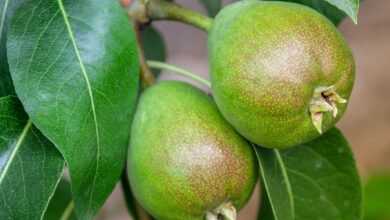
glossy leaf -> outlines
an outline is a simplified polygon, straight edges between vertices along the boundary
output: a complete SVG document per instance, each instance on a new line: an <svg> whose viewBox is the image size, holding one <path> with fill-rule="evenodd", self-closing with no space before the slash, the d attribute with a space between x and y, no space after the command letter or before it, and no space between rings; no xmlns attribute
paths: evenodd
<svg viewBox="0 0 390 220"><path fill-rule="evenodd" d="M328 2L339 9L347 14L354 22L355 23L357 23L358 17L357 19L359 8L359 4L360 4L359 0L325 0Z"/></svg>
<svg viewBox="0 0 390 220"><path fill-rule="evenodd" d="M79 219L91 219L109 196L120 177L124 164L132 115L137 95L139 80L139 70L134 33L126 14L117 1L85 0L31 0L18 9L11 25L7 45L11 74L16 91L32 121L56 146L63 155L69 168L76 211Z"/></svg>
<svg viewBox="0 0 390 220"><path fill-rule="evenodd" d="M145 57L148 60L154 60L164 62L166 59L166 48L165 43L163 37L159 31L154 28L154 27L150 26L143 29L141 33L143 49L144 49ZM160 70L153 70L153 71L157 76L160 72Z"/></svg>
<svg viewBox="0 0 390 220"><path fill-rule="evenodd" d="M388 175L384 174L379 175L377 174L370 177L365 185L365 199L364 206L365 220L386 220L390 219L390 173L386 174Z"/></svg>
<svg viewBox="0 0 390 220"><path fill-rule="evenodd" d="M9 26L12 17L15 11L15 9L19 7L21 3L26 0L2 0L0 3L0 97L8 95L14 94L14 89L12 85L12 81L9 72L6 49L7 30Z"/></svg>
<svg viewBox="0 0 390 220"><path fill-rule="evenodd" d="M53 197L52 198L45 214L44 220L57 220L61 219L72 220L77 220L76 215L74 211L74 205L72 197L71 188L70 184L67 180L63 179L62 178L60 182L58 185Z"/></svg>
<svg viewBox="0 0 390 220"><path fill-rule="evenodd" d="M264 192L265 193L261 193L261 200L260 207L258 215L258 219L261 220L273 220L275 219L273 214L271 205L266 192L266 190L263 185L262 188L262 192Z"/></svg>
<svg viewBox="0 0 390 220"><path fill-rule="evenodd" d="M293 2L303 4L308 6L316 10L324 15L332 21L336 26L344 19L346 15L350 16L355 23L357 23L357 16L359 8L360 0L284 0L282 1ZM273 1L275 0L270 0Z"/></svg>
<svg viewBox="0 0 390 220"><path fill-rule="evenodd" d="M286 150L267 149L258 147L256 148L260 165L261 174L263 182L269 201L268 209L261 210L263 215L274 217L266 220L322 220L326 219L339 220L357 220L362 218L362 197L361 186L354 159L348 144L341 132L334 128L319 138L309 143Z"/></svg>
<svg viewBox="0 0 390 220"><path fill-rule="evenodd" d="M207 11L209 16L214 17L216 16L219 11L222 7L222 1L220 0L199 0L205 7Z"/></svg>
<svg viewBox="0 0 390 220"><path fill-rule="evenodd" d="M7 96L0 98L0 219L7 220L41 219L61 177L64 165L64 161L57 150L32 124L22 107L19 101L14 97Z"/></svg>

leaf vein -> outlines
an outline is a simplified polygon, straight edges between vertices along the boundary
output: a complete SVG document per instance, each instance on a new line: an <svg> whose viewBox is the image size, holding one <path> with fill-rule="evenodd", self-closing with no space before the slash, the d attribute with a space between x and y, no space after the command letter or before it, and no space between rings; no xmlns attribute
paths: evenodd
<svg viewBox="0 0 390 220"><path fill-rule="evenodd" d="M1 41L3 36L2 32L3 34L3 29L4 27L7 14L8 4L9 4L9 0L5 0L3 7L1 20L0 25L0 39Z"/></svg>
<svg viewBox="0 0 390 220"><path fill-rule="evenodd" d="M287 168L288 171L295 174L296 175L300 176L305 179L311 183L319 190L321 194L324 194L324 190L321 185L305 174L299 171ZM332 205L334 209L338 214L340 217L341 215L339 208L338 210L337 207L333 202L329 200L329 198L325 196L324 198L323 196L323 200L327 202L331 205Z"/></svg>
<svg viewBox="0 0 390 220"><path fill-rule="evenodd" d="M287 173L286 167L280 154L279 150L275 149L274 150L275 154L277 159L279 163L281 168L282 174L284 176L286 183L287 192L290 200L290 206L292 214L293 219L295 219L295 211L294 196L292 191L292 187Z"/></svg>
<svg viewBox="0 0 390 220"><path fill-rule="evenodd" d="M90 207L92 202L94 189L95 187L97 177L97 173L99 169L100 151L100 137L98 123L97 116L92 89L92 87L85 67L77 44L75 38L71 25L69 21L68 16L66 11L62 0L57 0L60 9L70 38L77 58L80 65L81 71L86 83L90 99L91 105L94 121L96 137L97 150L96 157L95 173L93 179L90 196L90 200L88 204L88 209L92 208Z"/></svg>
<svg viewBox="0 0 390 220"><path fill-rule="evenodd" d="M279 220L279 218L275 209L273 202L271 201L272 199L269 188L268 181L266 180L266 176L265 172L264 167L262 164L262 161L261 156L258 150L256 148L256 153L258 158L260 171L263 178L264 187L265 187L268 198L270 201L270 205L275 218L275 220ZM254 146L255 148L257 147L255 146Z"/></svg>
<svg viewBox="0 0 390 220"><path fill-rule="evenodd" d="M29 120L23 129L21 134L17 140L17 141L13 150L12 151L10 156L7 161L3 170L0 175L0 184L2 183L9 168L16 155L23 143L32 124L31 120Z"/></svg>

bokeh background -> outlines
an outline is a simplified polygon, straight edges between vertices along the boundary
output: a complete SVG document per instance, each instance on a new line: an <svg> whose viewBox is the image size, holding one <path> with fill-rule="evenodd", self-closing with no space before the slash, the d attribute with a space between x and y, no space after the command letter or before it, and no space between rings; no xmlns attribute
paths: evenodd
<svg viewBox="0 0 390 220"><path fill-rule="evenodd" d="M390 170L390 0L365 0L361 5L358 25L354 25L350 19L345 19L340 26L340 30L344 35L353 51L357 65L357 79L347 113L338 125L347 137L353 149L363 181L371 174ZM207 44L207 37L205 33L190 26L174 22L162 21L154 24L161 32L165 39L168 52L168 62L190 70L208 79ZM120 187L118 186L99 215L99 219L124 220L130 219L125 206ZM258 192L256 192L251 201L240 213L240 220L249 220L254 219L258 208ZM177 0L177 2L199 11L205 12L203 7L195 0ZM178 77L168 72L163 72L160 79L178 79L192 82L187 79ZM200 85L196 85L201 88L206 89ZM230 2L225 0L225 4Z"/></svg>

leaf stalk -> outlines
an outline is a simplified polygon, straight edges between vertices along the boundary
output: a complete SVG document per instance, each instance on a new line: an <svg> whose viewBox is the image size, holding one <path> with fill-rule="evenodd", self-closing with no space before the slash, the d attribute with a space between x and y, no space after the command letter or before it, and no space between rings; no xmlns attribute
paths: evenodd
<svg viewBox="0 0 390 220"><path fill-rule="evenodd" d="M200 77L198 75L191 72L187 70L177 67L173 65L157 61L147 61L148 66L151 68L166 70L168 70L176 73L183 76L188 77L208 87L209 88L211 87L211 83L207 80Z"/></svg>

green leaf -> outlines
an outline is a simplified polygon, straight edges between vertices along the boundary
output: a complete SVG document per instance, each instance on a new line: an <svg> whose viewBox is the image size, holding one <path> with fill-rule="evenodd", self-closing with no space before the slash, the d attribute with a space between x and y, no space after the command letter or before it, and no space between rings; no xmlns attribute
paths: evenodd
<svg viewBox="0 0 390 220"><path fill-rule="evenodd" d="M222 7L222 1L220 0L199 0L205 7L210 17L215 17Z"/></svg>
<svg viewBox="0 0 390 220"><path fill-rule="evenodd" d="M362 193L360 181L353 156L348 144L341 132L334 128L319 138L306 144L285 150L268 149L257 147L256 149L258 156L263 183L269 200L269 207L272 210L261 210L261 212L272 212L274 220L322 220L326 219L339 220L357 220L362 218ZM264 213L264 215L270 216L270 214Z"/></svg>
<svg viewBox="0 0 390 220"><path fill-rule="evenodd" d="M153 27L151 25L150 27L146 27L141 33L143 47L146 59L149 60L154 60L164 62L166 59L166 49L164 40L160 32ZM153 71L157 76L161 71L159 70L153 70Z"/></svg>
<svg viewBox="0 0 390 220"><path fill-rule="evenodd" d="M70 183L66 180L65 179L61 179L60 183L58 185L53 197L52 198L45 214L44 220L57 220L61 219L72 220L77 220L76 215L74 211L74 205L72 196Z"/></svg>
<svg viewBox="0 0 390 220"><path fill-rule="evenodd" d="M0 199L0 219L20 220L29 219L41 219L60 179L62 175L64 165L64 161L57 150L32 124L22 107L19 101L14 97L7 96L0 98Z"/></svg>
<svg viewBox="0 0 390 220"><path fill-rule="evenodd" d="M72 189L76 212L80 220L91 219L100 208L111 193L118 180L123 169L130 130L130 126L139 86L139 66L134 33L126 14L117 1L85 0L30 0L18 9L11 24L7 45L11 74L16 91L32 121L58 148L66 160L70 173Z"/></svg>
<svg viewBox="0 0 390 220"><path fill-rule="evenodd" d="M359 0L283 0L283 1L299 3L310 7L316 10L324 15L329 19L336 25L337 25L344 19L346 15L349 15L356 24L357 22L357 16L359 9L359 4L360 4Z"/></svg>
<svg viewBox="0 0 390 220"><path fill-rule="evenodd" d="M275 219L273 214L271 205L266 192L266 190L263 185L261 188L262 189L261 198L260 209L258 219L261 220L273 220Z"/></svg>
<svg viewBox="0 0 390 220"><path fill-rule="evenodd" d="M390 201L390 172L389 174L374 175L369 178L365 186L365 200L364 204L365 216L364 220L386 220L390 219L390 211L389 207Z"/></svg>
<svg viewBox="0 0 390 220"><path fill-rule="evenodd" d="M0 97L14 94L14 90L9 72L8 62L7 59L6 46L7 30L9 26L10 21L15 11L15 9L19 7L24 0L2 0L0 3Z"/></svg>
<svg viewBox="0 0 390 220"><path fill-rule="evenodd" d="M339 9L347 14L354 22L355 23L357 23L358 18L359 6L360 3L359 0L325 0L328 2Z"/></svg>

